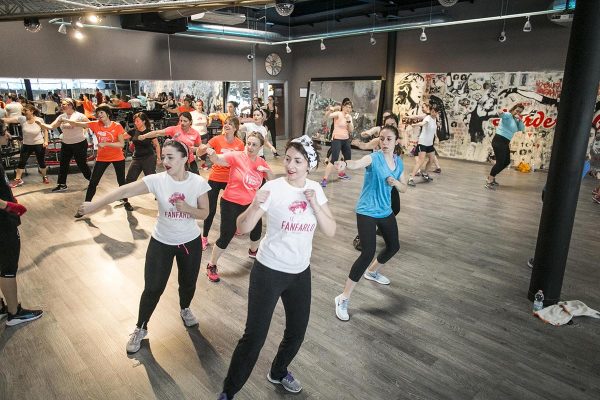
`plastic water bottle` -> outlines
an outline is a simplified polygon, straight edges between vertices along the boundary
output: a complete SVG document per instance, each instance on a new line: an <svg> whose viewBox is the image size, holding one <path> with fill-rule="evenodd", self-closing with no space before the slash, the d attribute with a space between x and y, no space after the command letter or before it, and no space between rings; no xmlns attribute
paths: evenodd
<svg viewBox="0 0 600 400"><path fill-rule="evenodd" d="M544 299L544 296L542 290L538 290L534 297L533 308L533 312L539 311L543 309L544 307L543 303Z"/></svg>

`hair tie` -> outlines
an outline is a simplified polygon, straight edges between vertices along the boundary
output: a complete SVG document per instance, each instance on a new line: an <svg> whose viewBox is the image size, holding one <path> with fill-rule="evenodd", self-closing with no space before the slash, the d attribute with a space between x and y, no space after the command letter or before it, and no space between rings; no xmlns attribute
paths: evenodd
<svg viewBox="0 0 600 400"><path fill-rule="evenodd" d="M313 146L313 143L310 137L306 135L300 137L292 140L291 142L300 143L306 151L308 158L309 168L310 170L314 169L317 165L317 155L315 150Z"/></svg>

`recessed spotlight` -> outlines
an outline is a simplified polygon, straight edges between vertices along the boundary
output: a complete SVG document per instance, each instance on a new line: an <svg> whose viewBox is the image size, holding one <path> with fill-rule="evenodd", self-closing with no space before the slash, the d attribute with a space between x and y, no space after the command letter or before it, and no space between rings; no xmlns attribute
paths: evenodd
<svg viewBox="0 0 600 400"><path fill-rule="evenodd" d="M73 32L73 37L78 40L80 40L84 39L85 35L78 29L74 29Z"/></svg>
<svg viewBox="0 0 600 400"><path fill-rule="evenodd" d="M92 15L88 15L87 18L88 22L89 22L93 24L97 24L101 22L102 20L103 19L99 16L95 14L90 14Z"/></svg>
<svg viewBox="0 0 600 400"><path fill-rule="evenodd" d="M80 17L74 22L76 23L74 23L77 28L83 28L84 26L83 22L81 17Z"/></svg>

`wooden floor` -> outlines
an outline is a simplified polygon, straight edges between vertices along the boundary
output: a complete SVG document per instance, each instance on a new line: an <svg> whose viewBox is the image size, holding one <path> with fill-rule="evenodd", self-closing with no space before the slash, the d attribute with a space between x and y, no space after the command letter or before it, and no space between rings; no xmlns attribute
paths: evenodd
<svg viewBox="0 0 600 400"><path fill-rule="evenodd" d="M283 333L284 313L280 303L276 309L269 336L252 375L236 399L570 399L600 399L600 320L578 318L573 325L558 328L546 325L531 315L532 306L526 297L531 272L525 262L533 254L541 208L540 193L546 173L524 174L510 170L499 175L500 189L493 193L482 186L490 166L442 159L443 173L432 183L419 185L401 196L402 209L398 219L402 249L382 270L393 282L387 288L362 279L350 303L350 322L336 320L333 299L340 291L357 253L351 245L356 229L353 209L362 183L362 171L353 173L351 182L332 181L326 191L339 226L335 239L316 234L312 260L313 282L312 311L306 340L290 368L305 387L299 395L290 395L264 379ZM23 217L19 287L24 306L42 307L46 314L38 321L7 329L0 327L0 399L216 399L234 348L243 331L246 314L248 277L252 261L247 257L248 237L236 238L220 261L221 283L210 283L202 273L191 307L201 322L197 329L184 329L179 316L177 286L174 273L149 325L149 335L136 355L127 357L124 346L135 324L143 280L144 257L157 209L151 194L131 200L136 210L128 215L120 205L109 206L87 219L77 221L72 218L87 188L81 174L69 175L67 192L54 194L32 173L15 192L30 211ZM594 180L586 178L582 186L562 295L563 299L578 299L600 310L600 248L599 243L600 207L590 201ZM117 185L111 167L99 186L98 195ZM212 244L218 235L218 214L209 237ZM281 159L273 162L276 172L282 173ZM310 177L318 181L321 170Z"/></svg>

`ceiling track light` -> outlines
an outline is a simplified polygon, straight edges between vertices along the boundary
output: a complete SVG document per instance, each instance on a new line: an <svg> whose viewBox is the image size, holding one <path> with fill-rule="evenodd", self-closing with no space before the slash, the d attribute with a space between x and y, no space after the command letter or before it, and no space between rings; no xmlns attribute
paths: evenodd
<svg viewBox="0 0 600 400"><path fill-rule="evenodd" d="M321 52L322 51L326 50L326 45L324 43L323 39L321 39L320 48Z"/></svg>
<svg viewBox="0 0 600 400"><path fill-rule="evenodd" d="M83 28L84 26L83 22L82 17L80 17L75 21L74 25L78 28Z"/></svg>
<svg viewBox="0 0 600 400"><path fill-rule="evenodd" d="M532 26L530 22L530 16L527 16L527 19L523 27L523 32L527 32L527 33L532 31Z"/></svg>
<svg viewBox="0 0 600 400"><path fill-rule="evenodd" d="M84 39L85 35L78 29L74 29L73 32L73 37L78 40L80 40Z"/></svg>
<svg viewBox="0 0 600 400"><path fill-rule="evenodd" d="M422 29L422 32L419 39L422 43L423 42L427 41L427 37L424 26Z"/></svg>
<svg viewBox="0 0 600 400"><path fill-rule="evenodd" d="M93 24L97 24L101 22L103 18L98 15L94 14L91 14L86 17L87 21Z"/></svg>
<svg viewBox="0 0 600 400"><path fill-rule="evenodd" d="M292 52L292 50L289 45L289 43L286 43L286 53L288 53L288 54Z"/></svg>
<svg viewBox="0 0 600 400"><path fill-rule="evenodd" d="M376 45L377 42L375 38L374 37L373 32L371 32L370 37L370 44L372 45Z"/></svg>
<svg viewBox="0 0 600 400"><path fill-rule="evenodd" d="M64 35L68 34L67 33L67 25L64 23L63 23L59 26L58 31L58 32Z"/></svg>

